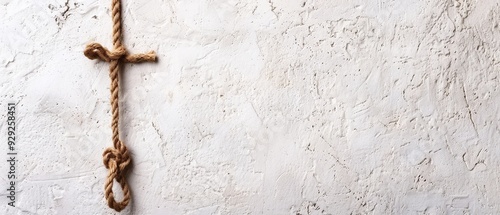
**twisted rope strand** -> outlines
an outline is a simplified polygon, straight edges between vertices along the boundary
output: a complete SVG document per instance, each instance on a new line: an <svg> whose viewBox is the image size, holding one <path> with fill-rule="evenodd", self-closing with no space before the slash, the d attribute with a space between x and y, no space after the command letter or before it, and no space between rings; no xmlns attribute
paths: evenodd
<svg viewBox="0 0 500 215"><path fill-rule="evenodd" d="M114 51L110 51L97 43L91 43L87 45L84 51L84 55L88 58L101 60L110 63L110 75L111 83L110 87L111 97L112 121L111 123L113 147L107 148L103 154L103 162L105 166L109 171L105 184L105 197L109 207L114 209L119 212L127 206L131 199L129 186L126 180L125 175L127 168L131 161L131 159L127 148L119 138L119 73L121 70L121 62L135 63L146 62L152 62L156 61L156 55L154 51L144 54L128 54L122 43L122 34L120 0L112 0L113 40ZM112 189L115 179L122 187L124 197L121 202L116 202Z"/></svg>

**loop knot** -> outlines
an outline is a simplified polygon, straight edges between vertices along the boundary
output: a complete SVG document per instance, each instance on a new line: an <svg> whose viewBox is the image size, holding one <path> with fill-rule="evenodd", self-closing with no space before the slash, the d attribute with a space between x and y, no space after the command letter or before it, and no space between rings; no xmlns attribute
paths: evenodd
<svg viewBox="0 0 500 215"><path fill-rule="evenodd" d="M125 178L125 172L127 167L131 161L127 148L120 142L120 143L118 148L108 148L104 151L103 156L103 161L105 166L109 171L108 176L105 183L105 196L109 207L114 209L119 212L125 208L128 204L130 200L130 192L128 184ZM114 180L119 183L122 188L123 194L123 199L121 202L117 202L114 195L112 190L113 186Z"/></svg>
<svg viewBox="0 0 500 215"><path fill-rule="evenodd" d="M123 149L121 150L114 148L108 148L104 151L103 156L103 162L106 168L118 175L119 175L123 174L127 167L130 163L131 159L127 149L123 146Z"/></svg>

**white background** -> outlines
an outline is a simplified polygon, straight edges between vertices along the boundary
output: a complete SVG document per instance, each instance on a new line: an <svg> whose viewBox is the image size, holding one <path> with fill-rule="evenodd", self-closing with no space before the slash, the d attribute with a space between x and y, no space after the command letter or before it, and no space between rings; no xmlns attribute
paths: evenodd
<svg viewBox="0 0 500 215"><path fill-rule="evenodd" d="M132 153L133 166L128 177L133 197L132 202L121 214L457 214L500 214L499 166L500 162L499 91L500 6L497 0L472 1L468 0L343 1L321 0L135 0L123 2L125 45L131 53L157 51L159 62L124 66L121 82L121 137ZM102 163L102 151L111 144L108 63L88 60L82 53L86 43L97 42L111 48L110 0L71 0L14 1L0 0L0 161L0 210L10 214L115 214L106 204L103 193L107 171ZM18 176L16 208L7 207L6 117L7 102L17 102Z"/></svg>

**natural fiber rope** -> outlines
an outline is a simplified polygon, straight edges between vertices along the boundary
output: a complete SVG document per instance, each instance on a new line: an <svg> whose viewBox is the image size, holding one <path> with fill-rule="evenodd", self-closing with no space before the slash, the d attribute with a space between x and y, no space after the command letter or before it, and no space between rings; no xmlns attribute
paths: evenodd
<svg viewBox="0 0 500 215"><path fill-rule="evenodd" d="M109 207L114 209L119 212L125 208L130 201L130 190L125 177L126 170L131 161L130 155L126 147L119 138L119 131L118 127L119 119L119 78L118 74L121 70L120 66L121 62L137 63L149 61L150 62L156 61L156 55L153 51L146 54L139 54L129 55L122 43L121 9L120 0L112 0L113 40L114 51L110 51L97 43L88 44L84 52L85 56L91 59L98 59L110 63L110 72L111 84L110 89L111 93L112 121L111 125L113 133L112 138L114 147L106 149L103 154L103 161L106 168L110 170L105 183L105 196ZM113 184L114 179L121 185L123 192L123 199L120 203L116 201L112 190Z"/></svg>

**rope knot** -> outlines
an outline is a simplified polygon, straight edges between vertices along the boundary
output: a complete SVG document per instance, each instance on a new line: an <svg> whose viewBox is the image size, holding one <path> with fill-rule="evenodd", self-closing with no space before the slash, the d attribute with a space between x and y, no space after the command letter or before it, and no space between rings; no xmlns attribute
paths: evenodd
<svg viewBox="0 0 500 215"><path fill-rule="evenodd" d="M109 169L108 176L105 181L104 194L109 207L114 209L118 212L122 210L127 206L131 199L129 187L125 177L125 173L127 166L132 162L128 151L126 147L119 139L118 123L119 119L119 108L118 103L119 81L120 63L127 62L131 63L150 62L156 61L157 55L153 52L142 54L128 54L122 43L121 7L121 0L112 0L111 12L113 23L113 45L116 50L110 51L97 43L91 43L86 46L84 51L84 55L91 60L96 59L102 60L110 63L110 72L111 84L110 88L111 92L112 122L114 148L109 148L104 151L103 156L103 161L106 168ZM113 193L113 185L115 180L121 185L123 193L123 201L117 202Z"/></svg>
<svg viewBox="0 0 500 215"><path fill-rule="evenodd" d="M128 151L124 146L123 149L124 150L120 150L115 148L108 148L104 151L103 156L103 162L106 168L118 175L120 175L124 173L131 160Z"/></svg>
<svg viewBox="0 0 500 215"><path fill-rule="evenodd" d="M84 54L87 58L92 59L98 59L104 61L109 62L113 60L117 60L121 58L122 57L127 55L126 49L122 46L118 47L116 50L110 51L102 46L101 44L97 43L91 43L86 46L86 47L84 51Z"/></svg>
<svg viewBox="0 0 500 215"><path fill-rule="evenodd" d="M84 51L84 55L88 58L93 60L94 59L98 59L103 61L110 62L113 60L117 60L122 59L126 62L130 63L153 62L155 62L157 57L155 52L151 51L145 54L129 54L123 46L119 46L116 50L110 51L98 43L91 43L86 46Z"/></svg>
<svg viewBox="0 0 500 215"><path fill-rule="evenodd" d="M103 156L103 161L105 166L109 171L108 176L105 183L105 196L109 207L113 208L118 212L124 209L128 204L130 200L130 193L128 184L125 178L125 171L127 167L131 161L129 153L126 147L120 142L118 148L108 148L104 151ZM123 199L121 202L117 202L113 193L113 181L115 180L121 185L123 192Z"/></svg>

